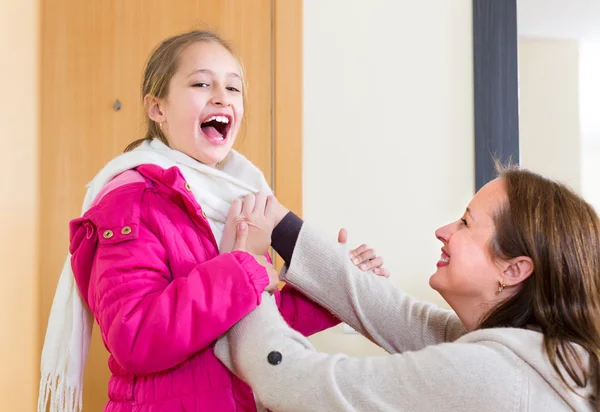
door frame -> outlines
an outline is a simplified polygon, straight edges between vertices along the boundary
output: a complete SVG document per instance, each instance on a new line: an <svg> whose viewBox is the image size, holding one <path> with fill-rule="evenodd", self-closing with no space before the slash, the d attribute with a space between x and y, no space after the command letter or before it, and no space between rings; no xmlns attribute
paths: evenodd
<svg viewBox="0 0 600 412"><path fill-rule="evenodd" d="M273 189L279 202L298 215L302 217L302 191L303 125L303 0L272 0L274 9L272 14L274 21L274 45L273 49L274 57L273 140L274 165L273 170Z"/></svg>
<svg viewBox="0 0 600 412"><path fill-rule="evenodd" d="M496 177L495 160L518 165L520 161L519 144L519 110L518 63L517 0L472 0L473 48L474 126L475 152L475 192Z"/></svg>

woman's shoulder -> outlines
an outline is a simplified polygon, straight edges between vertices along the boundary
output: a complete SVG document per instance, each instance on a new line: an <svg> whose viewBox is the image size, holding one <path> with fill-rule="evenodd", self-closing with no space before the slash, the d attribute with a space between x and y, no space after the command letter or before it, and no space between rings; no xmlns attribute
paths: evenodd
<svg viewBox="0 0 600 412"><path fill-rule="evenodd" d="M459 338L455 343L464 344L471 344L474 351L476 351L474 344L480 347L492 348L506 355L511 354L506 358L519 358L528 361L532 359L541 359L545 358L544 345L544 336L541 332L531 329L503 327L476 330L468 333Z"/></svg>
<svg viewBox="0 0 600 412"><path fill-rule="evenodd" d="M463 347L470 347L472 356L497 367L501 365L520 370L520 374L528 389L528 398L530 402L548 405L546 409L542 408L539 410L556 410L557 405L568 406L576 410L589 410L590 405L587 400L590 388L577 388L575 392L571 390L566 386L548 357L545 349L544 334L540 331L534 328L525 329L504 327L478 330L465 335L456 341L457 344L463 344ZM583 366L588 364L588 357L584 350L576 344L572 344L575 351L581 358ZM563 367L558 362L557 367L563 372L563 376L568 377Z"/></svg>
<svg viewBox="0 0 600 412"><path fill-rule="evenodd" d="M495 341L502 344L510 346L526 342L541 345L543 341L543 334L537 330L532 328L530 329L505 327L501 327L495 328L480 329L467 333L457 340L457 342L469 343L473 343L491 341Z"/></svg>

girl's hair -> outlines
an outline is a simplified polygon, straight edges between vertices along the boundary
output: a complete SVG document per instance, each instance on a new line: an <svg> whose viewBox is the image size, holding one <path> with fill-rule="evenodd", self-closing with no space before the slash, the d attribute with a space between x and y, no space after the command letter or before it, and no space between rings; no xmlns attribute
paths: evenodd
<svg viewBox="0 0 600 412"><path fill-rule="evenodd" d="M149 58L145 67L141 91L142 102L147 94L159 98L164 98L168 95L169 89L169 82L178 69L179 57L184 50L189 46L198 42L212 42L220 45L230 52L238 61L242 74L242 80L244 83L242 89L244 106L246 102L246 88L241 61L228 42L215 33L208 31L191 31L168 38L163 41L154 49ZM130 151L145 141L149 141L155 138L160 139L164 144L168 145L168 141L159 124L155 122L146 115L146 132L144 137L131 143L126 147L125 152Z"/></svg>
<svg viewBox="0 0 600 412"><path fill-rule="evenodd" d="M522 287L512 296L492 310L482 322L481 328L507 327L524 328L534 326L544 334L544 348L552 365L564 383L574 392L574 387L567 383L566 374L577 387L583 388L590 382L593 388L591 401L596 411L600 411L598 379L599 375L600 343L600 220L593 207L564 185L531 172L512 167L499 169L499 174L505 184L508 200L495 215L496 234L490 245L492 256L509 259L524 255L531 258L534 266L533 273L522 283ZM589 361L577 355L574 344L580 345L589 355Z"/></svg>

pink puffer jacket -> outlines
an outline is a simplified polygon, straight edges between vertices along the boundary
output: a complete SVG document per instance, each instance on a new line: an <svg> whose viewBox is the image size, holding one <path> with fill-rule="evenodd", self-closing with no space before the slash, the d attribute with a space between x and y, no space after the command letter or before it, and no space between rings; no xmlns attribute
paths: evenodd
<svg viewBox="0 0 600 412"><path fill-rule="evenodd" d="M200 207L186 187L186 183L178 168L164 169L154 165L143 165L118 177L106 187L87 213L70 223L70 248L73 271L81 294L93 313L110 356L109 365L112 375L109 384L109 401L104 411L256 411L252 390L227 370L213 355L214 341L260 303L261 293L269 282L265 269L257 263L251 255L241 252L219 254L218 246ZM275 295L281 312L291 326L306 336L330 327L339 322L327 311L287 286Z"/></svg>

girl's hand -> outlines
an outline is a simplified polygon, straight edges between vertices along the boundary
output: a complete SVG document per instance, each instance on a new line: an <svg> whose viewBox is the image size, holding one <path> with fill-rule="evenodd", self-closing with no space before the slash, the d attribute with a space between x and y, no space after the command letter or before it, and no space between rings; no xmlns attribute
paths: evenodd
<svg viewBox="0 0 600 412"><path fill-rule="evenodd" d="M377 256L375 250L364 244L350 251L350 258L353 264L359 267L360 270L365 271L372 270L375 274L386 278L390 276L390 272L387 268L383 268L383 257ZM342 228L339 232L338 237L338 243L347 244L348 234L346 229Z"/></svg>
<svg viewBox="0 0 600 412"><path fill-rule="evenodd" d="M248 251L256 255L260 255L267 254L271 243L271 235L276 223L276 216L274 212L277 202L275 198L271 196L267 197L264 193L259 193L255 195L250 194L245 197L243 201L236 199L233 201L226 221L222 239L219 248L222 254L232 250L235 239L237 226L240 222L244 222L248 224L248 240L247 245Z"/></svg>
<svg viewBox="0 0 600 412"><path fill-rule="evenodd" d="M265 255L259 255L253 254L253 256L258 263L265 268L270 281L265 290L272 293L276 290L280 280L278 272L268 260ZM233 246L233 250L241 251L251 253L247 248L247 245L249 233L249 225L245 222L240 222L236 228L236 238Z"/></svg>

